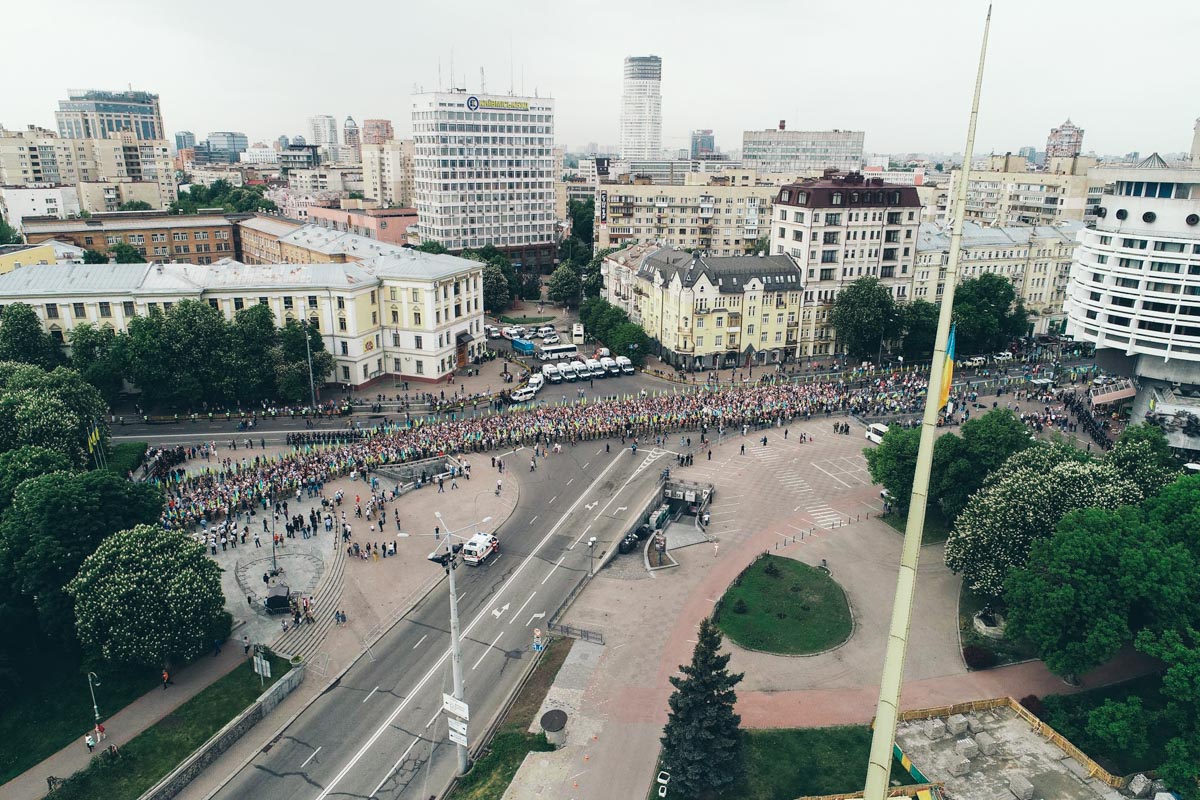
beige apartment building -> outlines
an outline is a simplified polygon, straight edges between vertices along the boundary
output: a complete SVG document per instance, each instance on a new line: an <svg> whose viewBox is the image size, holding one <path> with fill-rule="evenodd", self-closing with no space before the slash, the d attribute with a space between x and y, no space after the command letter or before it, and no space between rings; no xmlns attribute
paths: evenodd
<svg viewBox="0 0 1200 800"><path fill-rule="evenodd" d="M605 299L625 310L653 341L657 356L679 369L688 370L791 362L796 358L803 290L802 274L792 258L782 255L709 256L650 244L631 245L607 256L602 265Z"/></svg>
<svg viewBox="0 0 1200 800"><path fill-rule="evenodd" d="M356 234L309 223L279 238L281 262L286 263L301 264L331 262L336 263L352 263L371 259L381 255L395 255L406 252L407 248Z"/></svg>
<svg viewBox="0 0 1200 800"><path fill-rule="evenodd" d="M291 319L305 319L320 330L335 361L334 374L318 377L319 383L336 382L358 388L384 379L427 381L439 380L486 350L482 325L482 263L410 250L359 263L245 265L231 260L212 266L181 264L29 265L0 277L0 307L19 301L33 306L47 331L58 341L66 341L72 328L84 322L124 332L133 316L148 314L151 309L167 310L185 298L207 302L230 319L241 309L257 304L268 306L281 326Z"/></svg>
<svg viewBox="0 0 1200 800"><path fill-rule="evenodd" d="M391 140L375 144L364 142L361 151L364 197L373 199L383 206L412 207L414 202L414 143L412 139L400 140Z"/></svg>
<svg viewBox="0 0 1200 800"><path fill-rule="evenodd" d="M130 244L149 261L173 261L201 265L236 256L234 225L226 216L213 214L171 215L161 212L120 212L113 214L99 214L83 219L29 219L24 226L27 243L34 244L52 239L105 254L113 246L120 243Z"/></svg>
<svg viewBox="0 0 1200 800"><path fill-rule="evenodd" d="M988 226L1001 227L1016 225L1050 225L1066 220L1085 222L1094 219L1094 209L1099 205L1104 187L1104 178L1088 173L1098 163L1096 159L1079 156L1068 158L1049 158L1045 171L1029 172L1026 158L1010 155L990 156L986 169L972 169L969 178L966 218ZM952 172L946 196L953 198L962 173L960 168Z"/></svg>
<svg viewBox="0 0 1200 800"><path fill-rule="evenodd" d="M760 240L770 229L772 200L778 189L776 184L732 185L736 181L705 175L707 181L697 185L672 185L654 184L637 179L631 184L601 184L596 191L594 237L597 248L621 247L638 243L655 243L661 246L703 251L714 256L735 256L754 252Z"/></svg>
<svg viewBox="0 0 1200 800"><path fill-rule="evenodd" d="M959 271L959 281L973 279L985 273L999 274L1007 278L1030 314L1030 332L1034 334L1063 332L1066 322L1064 303L1079 230L1084 227L1082 222L1065 222L1052 226L986 227L974 222L964 222ZM921 224L917 241L917 257L912 297L939 303L942 297L949 254L950 229L934 224Z"/></svg>
<svg viewBox="0 0 1200 800"><path fill-rule="evenodd" d="M787 185L779 189L771 229L771 254L792 257L803 276L804 302L799 340L800 356L828 355L838 352L829 313L840 289L865 275L875 277L888 287L897 303L907 302L911 296L921 204L915 187L888 184L878 178L866 178L860 173L842 174L830 169L825 177Z"/></svg>
<svg viewBox="0 0 1200 800"><path fill-rule="evenodd" d="M268 214L256 214L252 217L237 221L236 226L241 245L241 261L249 265L272 264L285 263L282 253L281 239L302 227L304 223L284 217Z"/></svg>

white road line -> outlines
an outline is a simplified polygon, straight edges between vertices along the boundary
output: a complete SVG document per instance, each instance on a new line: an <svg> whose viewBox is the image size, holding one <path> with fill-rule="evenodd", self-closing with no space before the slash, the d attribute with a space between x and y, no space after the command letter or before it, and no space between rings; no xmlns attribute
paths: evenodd
<svg viewBox="0 0 1200 800"><path fill-rule="evenodd" d="M424 730L428 730L437 720L442 713L443 709L439 708L430 719L425 726ZM465 683L464 686L465 689Z"/></svg>
<svg viewBox="0 0 1200 800"><path fill-rule="evenodd" d="M557 496L554 496L549 502L548 500L548 505L553 503L557 498Z"/></svg>
<svg viewBox="0 0 1200 800"><path fill-rule="evenodd" d="M575 479L572 477L573 478L569 479L565 485L569 486L573 481Z"/></svg>
<svg viewBox="0 0 1200 800"><path fill-rule="evenodd" d="M424 634L421 638L413 647L414 650L418 647L424 642L428 635L429 634Z"/></svg>
<svg viewBox="0 0 1200 800"><path fill-rule="evenodd" d="M445 664L451 654L448 647L441 657L418 682L387 718L366 741L363 745L314 800L324 800L357 764L394 722L412 700ZM537 553L547 543L587 494L587 490L581 494L524 560L518 566L496 593L497 599L520 574L528 563L535 558ZM615 457L588 488L588 492L603 481L609 471L619 462ZM459 636L467 636L490 610L484 608Z"/></svg>
<svg viewBox="0 0 1200 800"><path fill-rule="evenodd" d="M585 469L587 468L590 463L591 462L585 462L585 463L582 468Z"/></svg>
<svg viewBox="0 0 1200 800"><path fill-rule="evenodd" d="M362 702L364 705L376 691L380 688L378 686L371 690L371 691L364 699Z"/></svg>
<svg viewBox="0 0 1200 800"><path fill-rule="evenodd" d="M564 554L555 564L549 571L541 583L543 585L547 582L557 567L562 563L565 558Z"/></svg>
<svg viewBox="0 0 1200 800"><path fill-rule="evenodd" d="M539 515L535 515L532 519L531 517L530 524L531 524L537 520L538 516Z"/></svg>
<svg viewBox="0 0 1200 800"><path fill-rule="evenodd" d="M381 781L370 794L369 797L374 797L386 782L391 778L394 773L408 756L412 749L421 739L417 736Z"/></svg>
<svg viewBox="0 0 1200 800"><path fill-rule="evenodd" d="M600 455L603 451L604 450L598 450L597 452L596 450L596 455Z"/></svg>
<svg viewBox="0 0 1200 800"><path fill-rule="evenodd" d="M594 523L588 525L584 530L580 537L571 545L568 548L568 550L573 549L587 534L590 529Z"/></svg>
<svg viewBox="0 0 1200 800"><path fill-rule="evenodd" d="M535 590L530 596L514 615L509 624L510 624L517 619L532 600L537 593Z"/></svg>
<svg viewBox="0 0 1200 800"><path fill-rule="evenodd" d="M813 462L812 465L814 467L844 486L846 488L851 488L851 485L842 480L832 473L819 466L817 463Z"/></svg>
<svg viewBox="0 0 1200 800"><path fill-rule="evenodd" d="M457 598L457 599L460 604L464 602L466 597L467 593L463 592L465 593L460 593Z"/></svg>
<svg viewBox="0 0 1200 800"><path fill-rule="evenodd" d="M313 751L310 755L300 766L301 770L302 769L307 766L308 763L318 754L322 747L318 747L317 749Z"/></svg>
<svg viewBox="0 0 1200 800"><path fill-rule="evenodd" d="M496 639L493 642L483 653L477 661L472 667L472 672L479 666L491 649L493 649L503 634L502 633L497 635Z"/></svg>

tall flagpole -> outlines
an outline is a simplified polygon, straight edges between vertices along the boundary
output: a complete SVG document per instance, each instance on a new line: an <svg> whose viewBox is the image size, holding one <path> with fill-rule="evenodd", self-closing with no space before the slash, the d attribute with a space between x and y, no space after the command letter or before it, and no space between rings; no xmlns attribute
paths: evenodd
<svg viewBox="0 0 1200 800"><path fill-rule="evenodd" d="M956 186L948 266L940 312L909 510L875 720L864 794L865 800L884 800L888 791L906 652L927 503L932 459L944 380L951 380L944 370L959 264L963 225L991 14L989 5L981 48L960 181Z"/></svg>

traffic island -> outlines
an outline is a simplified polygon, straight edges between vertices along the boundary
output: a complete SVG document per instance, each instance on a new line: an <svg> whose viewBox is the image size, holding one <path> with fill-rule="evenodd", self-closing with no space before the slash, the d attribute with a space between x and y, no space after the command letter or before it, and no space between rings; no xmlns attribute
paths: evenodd
<svg viewBox="0 0 1200 800"><path fill-rule="evenodd" d="M789 558L764 554L743 570L726 591L713 613L718 626L729 640L744 648L761 652L794 656L821 653L844 644L850 638L854 627L853 616L845 592L827 571Z"/></svg>

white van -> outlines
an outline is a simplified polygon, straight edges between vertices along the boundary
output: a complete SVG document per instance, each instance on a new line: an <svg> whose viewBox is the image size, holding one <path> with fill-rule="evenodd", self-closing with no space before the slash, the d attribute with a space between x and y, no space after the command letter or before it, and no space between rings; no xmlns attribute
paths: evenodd
<svg viewBox="0 0 1200 800"><path fill-rule="evenodd" d="M619 376L622 372L614 359L610 357L603 357L599 359L601 365L609 376Z"/></svg>
<svg viewBox="0 0 1200 800"><path fill-rule="evenodd" d="M865 438L870 441L876 444L880 444L884 436L889 431L889 426L881 423L871 423L866 430Z"/></svg>
<svg viewBox="0 0 1200 800"><path fill-rule="evenodd" d="M579 376L576 372L572 364L577 362L560 361L557 366L563 379L568 382L573 382L578 380Z"/></svg>
<svg viewBox="0 0 1200 800"><path fill-rule="evenodd" d="M628 375L634 374L634 368L630 359L625 356L617 356L615 360L622 373Z"/></svg>
<svg viewBox="0 0 1200 800"><path fill-rule="evenodd" d="M492 554L499 552L499 544L498 539L495 535L477 531L463 546L461 552L464 564L475 566L483 564Z"/></svg>
<svg viewBox="0 0 1200 800"><path fill-rule="evenodd" d="M589 373L586 364L581 361L576 360L570 362L567 366L574 374L576 380L585 379L589 376Z"/></svg>
<svg viewBox="0 0 1200 800"><path fill-rule="evenodd" d="M492 339L502 338L501 337L500 329L495 326L491 325L485 325L484 330L487 338Z"/></svg>
<svg viewBox="0 0 1200 800"><path fill-rule="evenodd" d="M543 337L547 337L555 334L556 332L555 328L550 325L545 325L538 328L537 332L538 336Z"/></svg>
<svg viewBox="0 0 1200 800"><path fill-rule="evenodd" d="M510 397L512 403L521 403L533 400L536 395L536 389L529 386L524 386L511 393Z"/></svg>
<svg viewBox="0 0 1200 800"><path fill-rule="evenodd" d="M597 359L587 359L585 363L589 378L602 378L606 376L606 371Z"/></svg>
<svg viewBox="0 0 1200 800"><path fill-rule="evenodd" d="M556 364L543 364L541 373L547 382L555 384L561 383L563 378Z"/></svg>
<svg viewBox="0 0 1200 800"><path fill-rule="evenodd" d="M544 376L540 373L534 373L530 375L527 386L536 392L542 389L546 382Z"/></svg>

